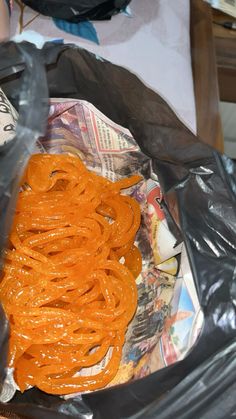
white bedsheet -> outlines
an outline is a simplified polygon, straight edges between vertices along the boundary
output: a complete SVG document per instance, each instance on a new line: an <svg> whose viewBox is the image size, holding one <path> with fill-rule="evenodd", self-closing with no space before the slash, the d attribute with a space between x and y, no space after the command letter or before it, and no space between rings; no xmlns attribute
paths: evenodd
<svg viewBox="0 0 236 419"><path fill-rule="evenodd" d="M63 32L56 28L52 20L43 16L38 17L24 30L34 30L45 36L52 37L64 38L65 42L72 42L95 53L116 64L123 66L137 75L144 83L163 96L183 121L195 132L196 128L195 103L194 97L190 49L189 22L189 0L132 0L130 7L134 17L130 18L122 14L113 17L111 21L94 22L100 41L100 46L85 40ZM18 20L19 16L19 7L15 5L12 16L11 29L12 35L19 32ZM24 13L24 24L37 14L27 7Z"/></svg>

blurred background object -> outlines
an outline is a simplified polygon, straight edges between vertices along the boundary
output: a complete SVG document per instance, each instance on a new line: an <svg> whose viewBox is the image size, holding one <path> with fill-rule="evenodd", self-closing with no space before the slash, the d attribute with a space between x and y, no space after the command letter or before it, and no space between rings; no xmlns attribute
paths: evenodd
<svg viewBox="0 0 236 419"><path fill-rule="evenodd" d="M218 10L212 9L212 21L216 58L217 72L219 88L220 102L220 109L224 140L225 153L236 160L236 30L231 29L223 26L226 22L235 25L236 17L230 16ZM227 0L233 7L233 3L236 13L236 0Z"/></svg>
<svg viewBox="0 0 236 419"><path fill-rule="evenodd" d="M206 0L207 2L211 4L212 7L230 15L231 15L236 18L236 0Z"/></svg>
<svg viewBox="0 0 236 419"><path fill-rule="evenodd" d="M9 12L10 14L9 6L9 2L5 0L0 0L0 42L8 38L10 33L9 24Z"/></svg>

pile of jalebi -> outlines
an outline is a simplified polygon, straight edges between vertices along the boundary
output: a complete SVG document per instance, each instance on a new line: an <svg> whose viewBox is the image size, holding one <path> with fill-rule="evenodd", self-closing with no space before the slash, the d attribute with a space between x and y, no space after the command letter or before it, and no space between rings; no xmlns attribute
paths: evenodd
<svg viewBox="0 0 236 419"><path fill-rule="evenodd" d="M24 176L22 190L19 195L14 222L10 238L10 249L6 251L4 272L0 288L0 298L10 322L9 366L14 368L15 379L22 392L33 385L50 394L66 394L97 389L106 386L115 376L119 367L127 326L134 315L137 305L137 292L135 280L142 268L141 254L134 244L134 239L140 224L140 206L132 197L120 194L121 189L127 188L140 181L140 176L133 176L113 183L105 178L87 170L79 158L66 155L55 155L43 154L32 156ZM104 368L97 375L78 375L81 369L92 366L102 361L110 349L112 354Z"/></svg>

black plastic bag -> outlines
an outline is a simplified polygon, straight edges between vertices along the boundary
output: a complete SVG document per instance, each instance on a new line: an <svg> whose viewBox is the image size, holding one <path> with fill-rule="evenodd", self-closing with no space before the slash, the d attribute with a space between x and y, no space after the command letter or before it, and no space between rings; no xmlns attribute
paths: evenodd
<svg viewBox="0 0 236 419"><path fill-rule="evenodd" d="M191 373L179 384L160 401L155 401L137 414L133 416L133 419L143 418L148 419L154 418L163 419L179 418L183 419L194 418L208 419L210 418L219 419L235 417L236 407L235 393L236 389L236 359L235 355L236 351L236 340L224 348L215 355L211 357Z"/></svg>
<svg viewBox="0 0 236 419"><path fill-rule="evenodd" d="M22 395L18 393L7 408L30 417L39 418L51 418L63 416L87 418L125 418L141 414L143 408L149 417L160 417L159 403L166 410L165 399L158 401L168 391L177 386L166 398L173 402L172 411L180 412L177 417L193 417L193 414L182 416L179 407L179 397L186 393L185 381L178 385L183 379L187 380L188 390L193 398L204 397L206 410L210 399L213 403L214 395L211 391L218 365L227 366L229 356L214 358L215 353L231 343L236 337L236 319L235 315L236 293L236 273L235 266L236 244L236 173L234 163L199 140L183 125L163 99L146 87L133 75L124 69L102 60L83 50L72 46L55 46L47 44L40 55L47 65L47 78L50 97L59 97L84 99L92 103L111 119L129 129L144 153L152 158L154 171L159 175L167 209L169 200L174 198L178 204L178 221L186 246L200 302L204 315L204 326L198 341L184 360L161 370L142 379L113 388L85 395L80 399L63 400L46 394L36 389L29 390ZM17 45L10 43L1 47L0 75L1 85L8 97L21 112L22 101L18 100L18 92L22 91L29 100L28 110L30 113L32 99L37 98L41 108L35 105L38 117L37 122L43 129L45 125L45 114L48 105L44 100L45 85L42 66L34 69L34 76L38 87L35 91L22 87L20 75L30 53L32 61L30 69L39 58L39 52L28 44ZM195 386L200 372L209 368L215 373L204 382L205 392ZM31 119L22 119L18 127L17 137L25 138ZM9 167L13 167L12 162L18 163L17 153L12 153L10 158L5 155L0 155L0 168L8 158ZM228 382L222 379L222 383L217 383L219 391L226 389ZM235 354L235 344L224 351L229 354ZM13 211L11 205L6 205L8 213ZM30 148L36 137L29 139ZM8 170L9 180L13 174ZM194 412L197 418L198 414L197 407ZM26 107L28 101L23 101Z"/></svg>
<svg viewBox="0 0 236 419"><path fill-rule="evenodd" d="M118 13L123 9L129 4L131 0L39 0L22 0L24 4L44 15L50 16L56 18L65 20L73 23L77 23L81 21L90 20L106 20L111 19L112 16Z"/></svg>

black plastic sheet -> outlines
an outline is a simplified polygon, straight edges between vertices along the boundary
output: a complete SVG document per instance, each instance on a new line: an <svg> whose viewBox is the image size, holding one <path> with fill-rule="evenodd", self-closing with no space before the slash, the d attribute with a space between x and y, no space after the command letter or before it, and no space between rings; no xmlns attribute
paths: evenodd
<svg viewBox="0 0 236 419"><path fill-rule="evenodd" d="M177 223L185 243L199 299L204 315L204 326L198 341L184 360L163 369L143 379L112 388L85 395L80 399L63 400L34 389L15 396L8 408L32 418L40 418L69 417L113 419L126 418L143 413L143 417L168 417L169 407L167 400L172 404L173 417L200 417L199 412L206 414L212 407L217 393L212 391L218 372L223 375L225 367L230 372L230 365L234 369L233 355L235 355L236 321L235 311L236 297L236 167L231 160L212 149L189 131L160 96L149 89L135 76L123 68L116 66L74 46L54 46L48 43L41 53L27 43L17 46L12 42L0 47L0 77L3 90L18 109L21 115L16 134L16 144L27 142L27 155L21 161L21 169L25 164L37 137L44 131L48 106L47 99L47 86L51 97L84 99L92 103L111 119L129 129L144 153L152 158L153 168L159 177L164 195L166 209L171 212L170 200L178 202L178 221L173 213L171 221ZM5 211L0 216L1 229L13 209L17 187L15 166L20 160L17 146L12 146L10 154L0 153L0 180L7 177L6 192L2 181L1 198L7 194L9 198L5 203ZM182 412L179 400L183 400L186 390L196 410L187 406ZM217 381L219 392L229 391L229 381L222 375L222 382ZM207 375L203 388L197 385L201 374L207 374L208 366L212 374ZM36 82L31 86L25 82L33 76ZM47 85L41 59L46 64ZM30 112L36 112L37 118L33 122L32 117ZM204 406L197 403L198 398L204 399ZM161 416L160 409L166 410L166 416ZM1 246L7 233L6 229L2 237ZM25 100L19 99L20 91ZM219 351L226 356L215 355ZM35 134L28 137L29 130ZM235 377L231 371L228 377Z"/></svg>
<svg viewBox="0 0 236 419"><path fill-rule="evenodd" d="M218 419L235 417L236 411L235 393L236 389L236 359L235 355L236 347L236 341L224 348L193 371L162 400L158 402L154 402L150 405L131 418L136 419L142 418L149 419L154 418L163 419L182 418L180 419L196 418L207 419L211 418Z"/></svg>
<svg viewBox="0 0 236 419"><path fill-rule="evenodd" d="M106 20L111 19L112 16L118 13L129 4L131 0L39 0L22 0L24 4L44 15L50 16L56 18L66 20L75 23L86 20Z"/></svg>

